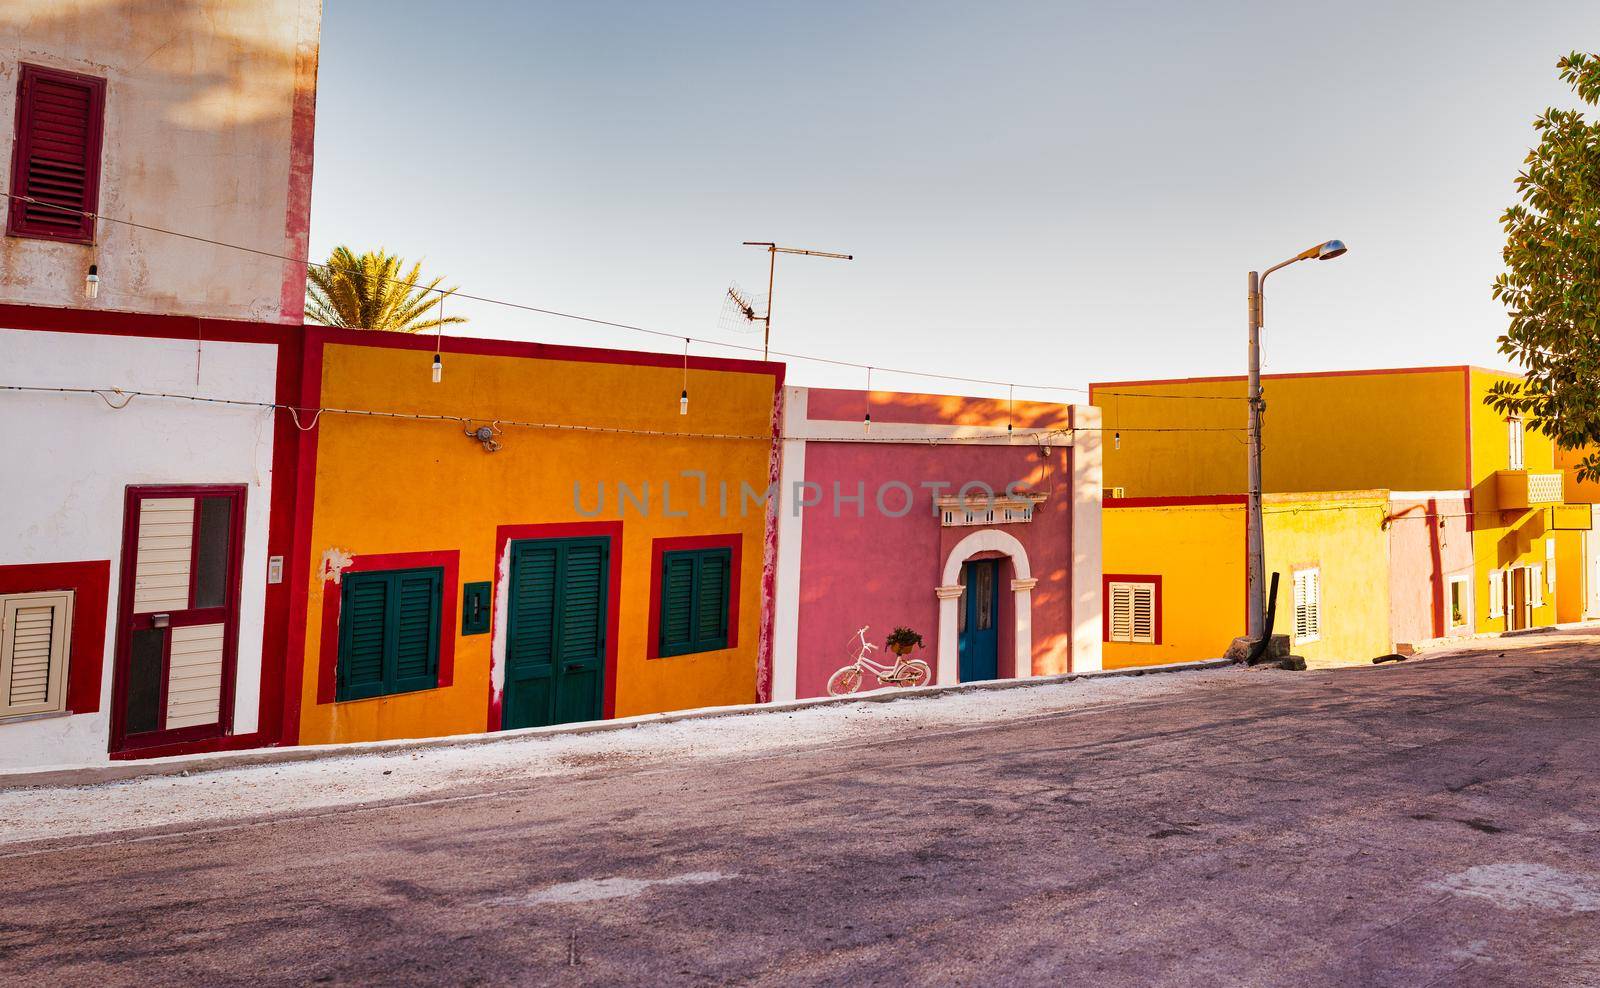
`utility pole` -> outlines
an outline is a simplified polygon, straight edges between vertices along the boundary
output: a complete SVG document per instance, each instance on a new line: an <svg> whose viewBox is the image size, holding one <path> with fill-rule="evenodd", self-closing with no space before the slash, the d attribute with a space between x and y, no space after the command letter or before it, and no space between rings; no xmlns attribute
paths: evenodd
<svg viewBox="0 0 1600 988"><path fill-rule="evenodd" d="M764 316L750 318L758 318L764 323L763 338L763 362L768 359L775 284L775 266L776 256L780 253L848 260L852 260L854 255L780 246L772 242L746 242L742 245L761 247L769 252L769 289L767 297L766 312Z"/></svg>
<svg viewBox="0 0 1600 988"><path fill-rule="evenodd" d="M1252 270L1248 276L1248 386L1247 547L1247 636L1257 642L1264 634L1265 589L1264 532L1262 502L1262 421L1263 405L1260 376L1260 334L1264 324L1264 290L1266 278L1273 272L1296 262L1309 259L1328 260L1345 254L1348 250L1342 241L1330 240L1269 268L1263 274Z"/></svg>

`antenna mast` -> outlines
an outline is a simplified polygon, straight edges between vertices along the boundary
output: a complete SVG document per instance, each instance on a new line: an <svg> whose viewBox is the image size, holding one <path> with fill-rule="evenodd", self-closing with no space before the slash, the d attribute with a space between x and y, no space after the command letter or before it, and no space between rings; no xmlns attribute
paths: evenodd
<svg viewBox="0 0 1600 988"><path fill-rule="evenodd" d="M763 323L763 360L768 359L775 281L775 269L776 257L779 253L847 260L853 260L853 255L847 254L780 246L772 242L747 242L742 245L764 248L769 254L769 288L767 296L765 316L755 316L752 309L744 299L735 293L730 297L746 311L746 318L752 321L758 320Z"/></svg>

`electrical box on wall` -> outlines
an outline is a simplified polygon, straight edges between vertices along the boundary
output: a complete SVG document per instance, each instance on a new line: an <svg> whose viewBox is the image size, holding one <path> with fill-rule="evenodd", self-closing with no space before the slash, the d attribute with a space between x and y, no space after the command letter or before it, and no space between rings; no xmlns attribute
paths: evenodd
<svg viewBox="0 0 1600 988"><path fill-rule="evenodd" d="M464 584L463 593L462 620L461 635L483 634L490 632L490 604L491 582L485 581Z"/></svg>

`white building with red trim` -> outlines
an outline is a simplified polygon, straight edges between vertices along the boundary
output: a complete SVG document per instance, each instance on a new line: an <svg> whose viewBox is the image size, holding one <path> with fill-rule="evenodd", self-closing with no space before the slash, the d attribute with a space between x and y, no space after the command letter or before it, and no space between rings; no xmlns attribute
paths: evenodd
<svg viewBox="0 0 1600 988"><path fill-rule="evenodd" d="M299 392L298 340L305 286L306 252L320 3L314 0L209 1L154 7L58 0L0 8L0 132L12 137L12 153L0 157L6 231L0 242L0 460L0 604L0 770L275 743L281 732L281 676L267 674L262 656L280 656L289 598L273 560L286 554L292 519L294 446L273 403ZM155 399L162 392L198 400Z"/></svg>

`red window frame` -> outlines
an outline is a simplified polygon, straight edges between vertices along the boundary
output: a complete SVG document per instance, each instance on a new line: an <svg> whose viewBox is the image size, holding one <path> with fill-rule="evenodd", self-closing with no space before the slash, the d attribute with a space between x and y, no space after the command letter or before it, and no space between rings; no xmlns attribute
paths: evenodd
<svg viewBox="0 0 1600 988"><path fill-rule="evenodd" d="M1109 604L1110 586L1114 582L1125 582L1150 584L1154 586L1153 605L1153 640L1150 645L1161 645L1163 641L1163 595L1162 576L1158 574L1102 574L1102 643L1111 643L1111 616ZM1119 642L1115 644L1131 644Z"/></svg>
<svg viewBox="0 0 1600 988"><path fill-rule="evenodd" d="M742 533L736 533L655 538L652 543L648 630L648 659L673 658L660 655L660 629L662 581L662 558L664 553L682 550L725 548L731 551L729 583L727 645L713 652L689 653L693 655L706 655L729 651L738 647L742 564Z"/></svg>
<svg viewBox="0 0 1600 988"><path fill-rule="evenodd" d="M10 186L12 196L30 195L30 174L28 163L31 156L35 105L30 96L33 85L42 80L83 88L88 95L89 103L85 150L84 208L89 215L80 215L76 231L64 231L56 227L40 227L29 222L22 202L14 197L8 199L6 232L7 236L77 243L92 243L95 238L95 227L101 171L106 85L106 79L68 71L24 63L20 67Z"/></svg>

